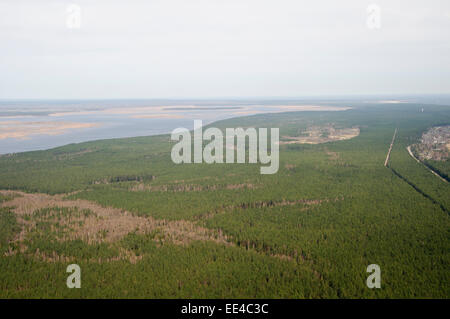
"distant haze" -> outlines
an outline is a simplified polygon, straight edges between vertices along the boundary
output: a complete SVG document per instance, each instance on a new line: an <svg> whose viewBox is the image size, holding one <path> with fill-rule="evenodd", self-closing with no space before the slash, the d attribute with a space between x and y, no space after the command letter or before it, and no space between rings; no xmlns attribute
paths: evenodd
<svg viewBox="0 0 450 319"><path fill-rule="evenodd" d="M258 0L151 0L147 1L85 0L0 0L0 99L19 98L65 98L69 99L112 98L184 98L300 96L354 94L411 94L450 93L450 0L412 1L383 0L373 1L349 0L340 1ZM366 23L368 17L367 8L372 2L380 7L380 28L370 29ZM67 7L72 3L81 8L80 28L69 28Z"/></svg>

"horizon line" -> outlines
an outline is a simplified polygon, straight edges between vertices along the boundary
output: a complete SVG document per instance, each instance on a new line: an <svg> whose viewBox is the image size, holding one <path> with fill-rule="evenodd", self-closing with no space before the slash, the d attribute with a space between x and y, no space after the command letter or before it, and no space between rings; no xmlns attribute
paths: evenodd
<svg viewBox="0 0 450 319"><path fill-rule="evenodd" d="M341 94L319 95L288 96L227 96L205 97L92 97L68 98L60 97L45 97L19 98L15 97L7 98L0 98L0 101L110 101L133 100L213 100L252 100L256 99L265 100L280 100L278 99L287 100L315 99L338 98L377 97L409 97L432 96L450 96L450 92L448 93L381 93L359 94Z"/></svg>

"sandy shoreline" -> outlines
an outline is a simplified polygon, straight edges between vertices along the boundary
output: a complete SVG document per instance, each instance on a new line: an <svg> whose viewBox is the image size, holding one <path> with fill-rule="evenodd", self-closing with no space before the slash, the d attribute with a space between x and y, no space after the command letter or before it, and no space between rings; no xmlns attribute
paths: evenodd
<svg viewBox="0 0 450 319"><path fill-rule="evenodd" d="M179 113L204 111L202 112L215 111L228 112L237 115L250 115L264 113L274 113L292 111L343 111L351 109L351 107L330 106L320 105L242 105L205 107L201 107L194 105L172 105L170 106L159 106L137 107L120 107L108 108L100 110L85 110L65 112L57 112L51 113L47 116L54 117L58 117L82 115L124 115L133 118L180 118L184 116Z"/></svg>
<svg viewBox="0 0 450 319"><path fill-rule="evenodd" d="M46 122L42 121L34 122L6 121L0 123L0 139L12 138L19 139L27 139L34 135L60 135L65 133L70 130L78 129L82 129L96 127L101 125L98 123L88 123L66 122L61 121L53 122Z"/></svg>

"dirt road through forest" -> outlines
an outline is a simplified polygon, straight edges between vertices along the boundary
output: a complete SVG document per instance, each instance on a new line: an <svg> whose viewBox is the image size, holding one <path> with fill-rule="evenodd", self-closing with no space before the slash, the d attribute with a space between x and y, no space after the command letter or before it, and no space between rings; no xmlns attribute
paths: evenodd
<svg viewBox="0 0 450 319"><path fill-rule="evenodd" d="M395 139L397 132L397 127L394 132L394 133L391 144L390 145L387 155L384 165L386 167L388 166L389 158L390 158L390 154L392 150L395 140Z"/></svg>

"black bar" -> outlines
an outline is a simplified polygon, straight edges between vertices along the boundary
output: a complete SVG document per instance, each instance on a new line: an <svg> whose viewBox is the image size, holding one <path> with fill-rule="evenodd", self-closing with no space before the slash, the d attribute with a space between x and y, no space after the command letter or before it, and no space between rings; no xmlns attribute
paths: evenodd
<svg viewBox="0 0 450 319"><path fill-rule="evenodd" d="M133 314L140 312L139 318L224 318L231 319L238 318L312 318L311 313L316 317L322 314L343 315L356 315L361 318L369 315L383 318L387 315L397 314L404 316L428 309L436 313L440 310L445 311L449 304L448 299L436 300L418 300L414 299L402 300L359 300L355 299L305 300L255 299L231 299L227 300L207 299L168 299L146 300L127 299L111 300L99 299L75 300L71 299L65 300L48 299L44 300L0 300L0 306L3 312L8 308L15 314L25 311L35 314L41 312L45 314L68 314L83 317L97 315L103 317L108 314L120 315L127 319Z"/></svg>

